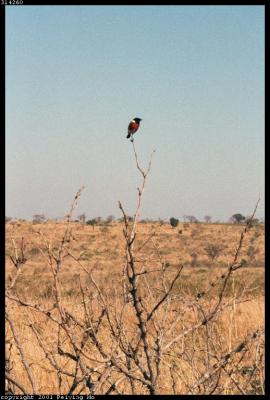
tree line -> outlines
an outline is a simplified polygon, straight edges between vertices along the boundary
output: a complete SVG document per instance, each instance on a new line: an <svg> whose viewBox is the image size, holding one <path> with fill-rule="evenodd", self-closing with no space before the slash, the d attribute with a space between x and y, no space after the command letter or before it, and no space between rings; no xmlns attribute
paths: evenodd
<svg viewBox="0 0 270 400"><path fill-rule="evenodd" d="M105 218L100 217L100 216L89 219L87 219L87 213L83 213L79 215L74 221L93 226L98 225L103 225L110 224L115 221L123 222L123 217L117 219L112 214ZM184 223L197 223L202 222L209 223L218 223L221 221L214 221L210 215L205 215L201 221L193 215L184 215L183 218ZM240 213L235 213L229 218L228 222L235 224L247 223L251 216L245 216ZM43 214L34 214L32 220L34 224L47 222L48 218ZM159 218L158 220L146 218L139 221L143 223L152 222L157 222L164 223L168 221ZM169 220L170 225L173 227L177 227L179 223L179 218L171 217ZM252 225L265 222L257 218L253 218ZM5 216L5 222L7 223L15 220L11 217ZM127 216L130 222L133 220L133 216ZM61 218L54 218L55 221L61 220Z"/></svg>

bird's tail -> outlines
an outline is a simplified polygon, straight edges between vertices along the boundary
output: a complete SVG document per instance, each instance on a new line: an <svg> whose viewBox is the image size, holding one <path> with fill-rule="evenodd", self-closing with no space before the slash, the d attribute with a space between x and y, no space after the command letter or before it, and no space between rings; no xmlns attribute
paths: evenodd
<svg viewBox="0 0 270 400"><path fill-rule="evenodd" d="M130 138L131 134L129 132L128 135L127 134L126 138Z"/></svg>

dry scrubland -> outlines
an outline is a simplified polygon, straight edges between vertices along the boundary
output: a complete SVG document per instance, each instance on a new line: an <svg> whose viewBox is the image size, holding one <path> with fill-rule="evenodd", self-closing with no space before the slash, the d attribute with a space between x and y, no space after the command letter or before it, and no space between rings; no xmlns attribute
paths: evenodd
<svg viewBox="0 0 270 400"><path fill-rule="evenodd" d="M34 224L27 222L6 225L6 287L12 286L8 292L6 333L7 353L7 391L18 394L23 392L48 394L109 393L193 393L197 394L216 393L249 393L260 394L264 392L263 346L264 304L264 225L256 225L246 232L237 260L238 268L229 275L221 300L220 295L228 269L232 264L244 226L225 224L180 224L174 229L167 223L138 223L132 250L137 275L136 286L138 294L136 306L130 293L123 295L123 285L133 284L124 279L123 270L127 260L127 244L123 233L124 223L115 222L105 226L91 226L73 222ZM209 245L215 245L217 256L211 257ZM145 322L145 341L140 319ZM57 260L61 263L56 274ZM171 281L178 275L171 288ZM156 305L153 315L147 320Z"/></svg>
<svg viewBox="0 0 270 400"><path fill-rule="evenodd" d="M187 394L264 394L264 273L264 226L253 226L253 218L257 208L245 226L224 225L186 224L173 229L167 224L145 224L138 222L146 180L150 171L152 155L146 172L140 166L133 141L136 165L142 179L133 220L129 219L121 203L119 207L123 216L123 223L93 227L72 222L72 216L82 189L76 195L64 223L33 224L27 223L7 224L6 229L6 392L10 394Z"/></svg>
<svg viewBox="0 0 270 400"><path fill-rule="evenodd" d="M175 289L179 288L183 294L195 294L206 287L210 279L225 269L231 263L244 225L191 223L178 224L177 228L173 228L167 223L162 224L158 223L139 223L134 248L137 257L143 261L148 261L148 269L155 269L161 261L172 271L180 264L185 265L180 280ZM51 250L56 252L66 229L65 223L48 222L43 224L34 224L30 222L24 222L13 224L7 224L6 233L7 279L14 268L9 257L13 254L13 238L19 248L22 237L25 245L25 255L27 262L23 268L23 272L16 283L16 291L28 299L43 298L47 300L52 298L52 274L41 251L46 252L45 237L52 245ZM94 227L78 223L72 222L70 226L71 231L69 247L76 258L80 258L81 264L86 267L94 268L94 273L101 285L112 295L119 284L125 259L125 241L123 235L123 224L119 222ZM253 227L247 234L241 252L241 258L244 262L243 268L236 273L234 283L239 289L246 284L252 284L257 295L263 295L264 287L264 270L258 267L264 267L264 225ZM60 273L64 299L72 298L80 293L79 283L80 279L87 280L84 272L70 256L64 260ZM217 259L212 260L206 249L211 245L221 248Z"/></svg>

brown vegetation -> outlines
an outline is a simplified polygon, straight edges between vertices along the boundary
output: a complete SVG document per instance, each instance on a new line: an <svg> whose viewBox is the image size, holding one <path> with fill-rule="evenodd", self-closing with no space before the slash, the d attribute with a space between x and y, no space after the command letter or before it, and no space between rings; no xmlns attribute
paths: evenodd
<svg viewBox="0 0 270 400"><path fill-rule="evenodd" d="M133 143L137 167L142 177L142 184L138 191L138 201L133 220L128 218L121 203L119 203L124 223L112 222L106 226L92 226L70 221L80 194L79 190L64 223L25 223L6 225L6 393L22 394L187 394L264 394L264 241L264 225L252 226L252 219L245 226L224 224L180 224L173 230L169 223L139 223L139 216L144 188L151 164L146 172L141 169Z"/></svg>

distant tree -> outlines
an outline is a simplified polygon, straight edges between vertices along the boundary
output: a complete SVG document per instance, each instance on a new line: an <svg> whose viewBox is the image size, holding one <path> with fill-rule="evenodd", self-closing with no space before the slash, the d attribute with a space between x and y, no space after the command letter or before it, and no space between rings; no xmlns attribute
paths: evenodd
<svg viewBox="0 0 270 400"><path fill-rule="evenodd" d="M237 213L233 215L232 216L230 219L233 223L240 223L244 221L245 221L245 217L241 214L239 213Z"/></svg>
<svg viewBox="0 0 270 400"><path fill-rule="evenodd" d="M11 221L12 219L12 217L5 216L5 222L7 223Z"/></svg>
<svg viewBox="0 0 270 400"><path fill-rule="evenodd" d="M205 218L204 219L206 223L211 223L211 221L212 217L207 215L203 217Z"/></svg>
<svg viewBox="0 0 270 400"><path fill-rule="evenodd" d="M84 224L86 221L86 213L84 213L78 216L79 223L80 222Z"/></svg>
<svg viewBox="0 0 270 400"><path fill-rule="evenodd" d="M132 222L134 218L135 217L130 216L128 216L126 217L129 222ZM118 217L118 221L122 223L123 221L124 223L124 217L120 217L119 219ZM146 223L150 221L146 218L147 219L141 220L141 222Z"/></svg>
<svg viewBox="0 0 270 400"><path fill-rule="evenodd" d="M37 224L38 223L44 223L46 220L46 218L44 214L36 214L34 215L33 216L33 223Z"/></svg>
<svg viewBox="0 0 270 400"><path fill-rule="evenodd" d="M191 215L192 216L187 215L186 218L190 223L197 223L198 221L198 219L196 217Z"/></svg>
<svg viewBox="0 0 270 400"><path fill-rule="evenodd" d="M106 223L110 224L111 223L115 220L115 217L113 215L109 215L106 219Z"/></svg>
<svg viewBox="0 0 270 400"><path fill-rule="evenodd" d="M178 226L179 220L173 217L170 218L170 223L173 228Z"/></svg>

